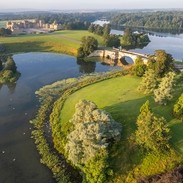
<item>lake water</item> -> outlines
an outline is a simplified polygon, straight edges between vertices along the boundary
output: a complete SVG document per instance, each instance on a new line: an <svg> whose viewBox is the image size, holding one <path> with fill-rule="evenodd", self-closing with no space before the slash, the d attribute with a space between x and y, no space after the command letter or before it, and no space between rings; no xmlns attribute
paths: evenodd
<svg viewBox="0 0 183 183"><path fill-rule="evenodd" d="M39 155L31 138L30 139L32 127L28 121L34 117L38 108L38 100L35 95L35 91L44 85L69 77L76 77L86 73L107 71L115 68L96 62L87 63L83 62L77 62L75 57L60 54L48 53L26 53L22 54L17 54L13 56L17 66L18 70L21 74L21 76L15 85L1 86L0 89L0 183L53 183L52 176L49 170L39 162Z"/></svg>

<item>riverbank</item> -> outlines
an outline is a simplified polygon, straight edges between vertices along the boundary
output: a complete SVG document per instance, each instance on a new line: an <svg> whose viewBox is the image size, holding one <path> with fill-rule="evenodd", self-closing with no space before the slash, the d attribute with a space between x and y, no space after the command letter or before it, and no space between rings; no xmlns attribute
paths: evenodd
<svg viewBox="0 0 183 183"><path fill-rule="evenodd" d="M84 36L92 36L94 37L98 40L99 44L102 44L102 37L94 34L87 31L81 30L61 30L63 31L58 31L51 33L45 34L41 34L35 35L37 34L30 35L32 34L26 35L22 35L7 37L2 37L0 41L0 43L4 44L5 48L6 46L7 53L12 53L33 52L51 52L62 53L75 56L77 55L77 49L79 48L81 39Z"/></svg>
<svg viewBox="0 0 183 183"><path fill-rule="evenodd" d="M137 92L136 89L140 80L140 78L127 75L128 76L120 76L102 81L93 82L94 78L88 85L76 84L80 81L77 78L56 83L50 86L45 87L39 91L39 95L46 98L50 94L54 96L55 91L57 95L63 90L61 97L55 102L52 112L51 123L53 139L56 148L59 152L64 153L64 145L66 141L66 137L71 126L68 122L71 118L74 112L74 105L81 99L93 100L99 107L111 113L112 117L117 121L121 123L123 127L122 138L119 144L110 149L110 164L114 171L114 177L108 182L116 182L114 183L126 182L130 183L135 182L141 176L149 176L172 169L173 167L182 162L182 156L179 154L183 154L182 150L183 144L181 140L183 137L180 133L177 133L183 126L179 120L174 119L171 112L173 106L182 91L182 83L175 88L173 100L166 106L160 106L156 104L151 96L146 96ZM133 138L133 134L136 128L135 126L135 122L139 112L140 106L147 100L149 100L153 111L159 116L165 117L171 130L172 139L171 140L171 145L180 153L176 153L173 148L169 152L159 154L151 153L147 154L141 151L138 147L134 145ZM69 89L63 88L70 86Z"/></svg>

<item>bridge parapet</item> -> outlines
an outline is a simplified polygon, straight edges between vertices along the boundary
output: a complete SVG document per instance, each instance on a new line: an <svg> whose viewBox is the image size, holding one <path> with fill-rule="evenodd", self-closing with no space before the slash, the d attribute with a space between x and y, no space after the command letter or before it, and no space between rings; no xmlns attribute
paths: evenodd
<svg viewBox="0 0 183 183"><path fill-rule="evenodd" d="M148 60L148 56L147 54L143 54L129 51L125 50L121 50L121 51L114 49L116 50L96 50L87 57L100 57L107 58L113 60L120 60L124 57L130 57L133 61L135 64L135 61L139 55L141 57L145 65L146 63L147 65Z"/></svg>

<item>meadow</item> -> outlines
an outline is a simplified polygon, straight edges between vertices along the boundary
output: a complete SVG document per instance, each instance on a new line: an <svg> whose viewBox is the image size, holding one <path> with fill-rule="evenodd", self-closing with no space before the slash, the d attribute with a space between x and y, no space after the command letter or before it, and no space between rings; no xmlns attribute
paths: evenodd
<svg viewBox="0 0 183 183"><path fill-rule="evenodd" d="M1 37L0 39L0 43L4 44L8 53L12 53L31 52L52 52L63 53L76 56L77 54L77 49L79 48L81 39L84 36L92 36L96 38L99 42L100 46L102 43L102 39L101 37L88 32L89 31L77 30L79 31L71 30L63 30L61 31L57 31L52 33L42 34L35 34L17 35L13 35L9 37Z"/></svg>
<svg viewBox="0 0 183 183"><path fill-rule="evenodd" d="M103 109L110 113L115 120L121 123L123 127L122 138L119 144L111 149L111 164L114 169L115 174L114 179L110 182L121 183L119 182L131 183L136 182L136 179L142 176L148 176L163 172L173 168L177 164L182 162L183 148L183 136L182 132L183 128L183 125L181 121L176 119L172 116L172 108L177 99L181 94L183 85L181 84L175 88L174 93L174 98L165 106L161 106L155 103L153 97L150 95L144 95L136 91L136 89L141 79L136 77L127 75L128 76L114 78L87 86L77 91L68 97L61 112L62 119L61 117L62 130L67 131L70 126L68 122L72 117L75 111L74 106L79 100L84 99L91 100L97 104L99 108ZM134 139L134 133L136 129L136 121L140 108L144 102L149 99L152 110L156 116L162 116L166 119L171 131L171 135L172 137L170 141L172 148L170 152L157 154L153 153L145 153L141 151L141 149L135 146Z"/></svg>

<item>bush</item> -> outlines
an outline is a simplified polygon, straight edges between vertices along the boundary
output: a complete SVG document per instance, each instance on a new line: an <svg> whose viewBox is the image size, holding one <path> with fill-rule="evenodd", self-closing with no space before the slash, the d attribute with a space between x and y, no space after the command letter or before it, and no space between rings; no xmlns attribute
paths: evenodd
<svg viewBox="0 0 183 183"><path fill-rule="evenodd" d="M183 95L182 93L178 100L176 104L174 105L173 109L173 113L175 117L182 120L183 122Z"/></svg>

